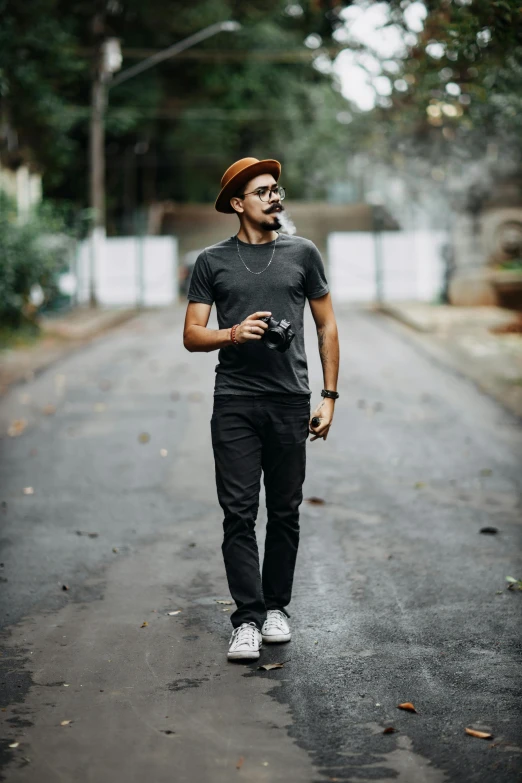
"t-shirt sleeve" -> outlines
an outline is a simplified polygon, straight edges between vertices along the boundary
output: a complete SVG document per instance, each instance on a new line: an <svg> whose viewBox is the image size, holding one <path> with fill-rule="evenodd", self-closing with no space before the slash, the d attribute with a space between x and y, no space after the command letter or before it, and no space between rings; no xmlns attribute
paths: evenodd
<svg viewBox="0 0 522 783"><path fill-rule="evenodd" d="M188 300L212 305L215 300L213 288L212 277L205 250L197 258L192 272L191 279L187 296Z"/></svg>
<svg viewBox="0 0 522 783"><path fill-rule="evenodd" d="M329 286L325 274L323 262L320 253L316 246L312 243L308 256L307 262L305 292L308 299L317 298L324 295L329 292Z"/></svg>

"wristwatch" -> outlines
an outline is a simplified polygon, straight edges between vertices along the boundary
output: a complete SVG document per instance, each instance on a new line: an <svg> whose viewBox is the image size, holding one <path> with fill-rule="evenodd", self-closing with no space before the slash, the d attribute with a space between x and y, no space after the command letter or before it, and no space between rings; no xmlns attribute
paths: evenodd
<svg viewBox="0 0 522 783"><path fill-rule="evenodd" d="M338 392L324 389L321 392L321 396L324 398L328 398L337 399L339 396Z"/></svg>

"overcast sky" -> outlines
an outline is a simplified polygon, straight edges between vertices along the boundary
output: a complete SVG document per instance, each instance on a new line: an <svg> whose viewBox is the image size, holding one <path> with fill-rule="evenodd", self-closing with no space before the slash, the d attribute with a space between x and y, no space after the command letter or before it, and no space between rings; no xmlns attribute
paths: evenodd
<svg viewBox="0 0 522 783"><path fill-rule="evenodd" d="M376 3L369 0L358 0L343 10L340 15L344 20L344 26L335 31L334 37L340 44L364 44L365 52L358 52L346 49L337 56L333 66L341 81L343 95L363 110L371 110L378 101L385 102L392 91L393 73L398 71L397 62L404 55L406 47L415 43L417 33L422 30L426 12L425 4L419 0L411 3L403 13L410 32L405 32L396 25L385 26L389 21L389 7L386 2ZM331 70L329 58L318 55L316 66L321 70ZM322 44L319 36L312 35L304 42L311 48L317 48ZM395 85L397 89L406 89L407 85L399 80ZM383 74L384 69L388 75Z"/></svg>

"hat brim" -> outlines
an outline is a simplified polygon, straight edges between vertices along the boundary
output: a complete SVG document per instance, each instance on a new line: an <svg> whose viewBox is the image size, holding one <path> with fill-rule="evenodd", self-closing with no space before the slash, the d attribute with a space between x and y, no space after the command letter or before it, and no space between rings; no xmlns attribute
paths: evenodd
<svg viewBox="0 0 522 783"><path fill-rule="evenodd" d="M243 184L257 176L264 174L271 174L277 182L281 173L281 164L275 160L268 159L259 161L244 168L228 181L219 194L215 203L215 209L220 212L229 214L235 212L230 203L230 199L236 194Z"/></svg>

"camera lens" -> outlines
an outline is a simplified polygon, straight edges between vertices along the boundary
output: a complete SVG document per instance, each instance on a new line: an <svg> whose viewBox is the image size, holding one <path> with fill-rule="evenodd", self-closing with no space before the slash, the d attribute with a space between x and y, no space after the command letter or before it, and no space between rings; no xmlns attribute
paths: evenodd
<svg viewBox="0 0 522 783"><path fill-rule="evenodd" d="M285 335L283 330L276 328L267 330L265 338L268 348L277 348L283 344L285 340Z"/></svg>

